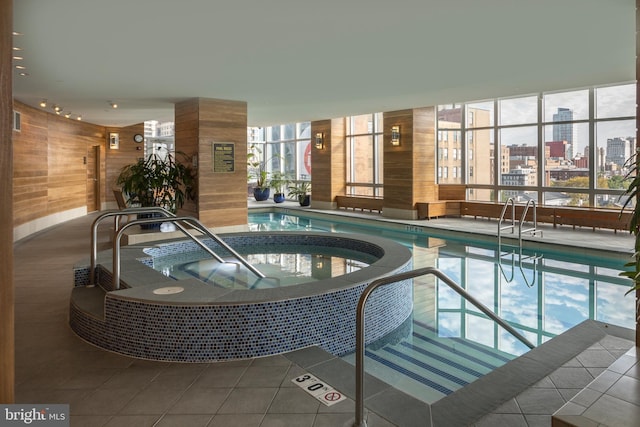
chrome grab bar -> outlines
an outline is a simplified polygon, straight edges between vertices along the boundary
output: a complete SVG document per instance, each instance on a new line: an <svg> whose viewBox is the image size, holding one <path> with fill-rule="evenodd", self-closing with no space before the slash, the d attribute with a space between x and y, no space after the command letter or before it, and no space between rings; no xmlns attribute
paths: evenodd
<svg viewBox="0 0 640 427"><path fill-rule="evenodd" d="M138 219L124 225L118 230L114 241L113 254L113 267L112 265L113 285L114 289L119 289L120 285L120 242L125 230L134 225L162 222L170 222L175 223L177 227L199 245L221 262L225 262L202 242L186 230L179 222L185 222L200 231L220 245L249 270L260 278L265 278L266 276L254 267L239 254L224 242L217 236L209 231L200 221L193 217L186 216L180 217Z"/></svg>
<svg viewBox="0 0 640 427"><path fill-rule="evenodd" d="M502 230L512 229L511 230L512 235L515 231L515 202L513 198L509 197L506 201L503 207L498 223L498 228L497 232L499 247L501 244ZM502 225L509 204L511 205L511 225L503 226Z"/></svg>
<svg viewBox="0 0 640 427"><path fill-rule="evenodd" d="M218 261L222 263L225 261L184 227L181 222L188 224L195 230L209 237L226 250L243 265L253 273L262 279L266 276L258 270L227 244L216 235L208 230L199 220L193 217L178 217L168 210L158 207L150 207L148 208L127 208L122 210L106 212L98 217L92 224L91 245L90 284L91 286L95 284L95 273L97 254L97 229L100 222L104 219L110 217L115 217L113 248L113 284L115 289L119 289L120 263L120 241L125 230L131 226L136 225L149 223L168 222L174 223L176 227ZM165 217L159 218L139 219L130 222L119 228L119 217L138 213L159 213Z"/></svg>
<svg viewBox="0 0 640 427"><path fill-rule="evenodd" d="M113 236L115 240L115 235L118 230L120 217L140 213L158 213L167 217L176 215L165 209L160 207L147 207L145 208L129 208L118 210L108 211L100 215L93 221L91 229L91 246L90 273L89 282L90 286L95 285L95 274L97 255L97 230L100 223L105 219L110 217L114 217L114 232Z"/></svg>
<svg viewBox="0 0 640 427"><path fill-rule="evenodd" d="M524 208L519 224L519 237L520 247L522 247L522 233L531 232L533 236L539 232L542 237L542 231L537 229L537 213L536 202L533 200L528 200ZM523 230L523 225L526 220L527 213L530 206L533 206L533 227L528 229Z"/></svg>
<svg viewBox="0 0 640 427"><path fill-rule="evenodd" d="M410 279L424 275L433 274L460 295L475 306L486 315L526 345L532 350L535 346L510 325L477 300L451 279L438 269L431 267L426 267L378 279L372 282L366 287L361 295L357 306L356 321L356 394L355 399L356 411L354 427L366 427L366 421L364 419L364 350L365 346L364 323L365 306L368 298L373 291L380 287L403 280Z"/></svg>

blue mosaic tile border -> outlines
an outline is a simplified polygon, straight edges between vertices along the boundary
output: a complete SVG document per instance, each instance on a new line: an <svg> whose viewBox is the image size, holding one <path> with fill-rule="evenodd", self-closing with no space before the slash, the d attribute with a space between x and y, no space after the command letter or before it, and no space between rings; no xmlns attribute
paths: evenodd
<svg viewBox="0 0 640 427"><path fill-rule="evenodd" d="M100 347L120 353L145 359L196 362L251 358L283 353L312 345L317 345L337 356L353 351L355 344L355 316L358 300L364 288L378 277L370 277L361 283L324 293L274 301L216 304L189 303L175 304L127 298L116 292L108 292L105 299L105 320L98 319L84 312L71 301L70 318L71 327L79 336ZM399 327L411 314L413 303L412 280L406 280L376 290L369 298L366 311L365 334L367 342L377 340ZM363 250L383 257L384 251L380 246L361 241L324 236L318 241L316 236L301 236L294 239L296 246L301 244L341 246L346 243L354 250ZM178 243L145 250L150 256L195 250L198 245ZM284 243L291 241L291 236L270 236L265 241ZM395 272L410 270L411 266L410 258L396 267ZM74 272L77 285L84 282L85 273L78 269ZM99 269L100 282L104 279L110 280L110 272ZM256 238L252 235L237 237L245 243Z"/></svg>

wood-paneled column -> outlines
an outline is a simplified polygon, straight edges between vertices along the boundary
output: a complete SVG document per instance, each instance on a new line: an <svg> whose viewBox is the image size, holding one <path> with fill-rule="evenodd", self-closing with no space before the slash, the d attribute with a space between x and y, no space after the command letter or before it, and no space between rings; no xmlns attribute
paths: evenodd
<svg viewBox="0 0 640 427"><path fill-rule="evenodd" d="M12 58L13 0L0 0L0 54L2 58L0 62L0 254L0 321L0 403L5 404L14 403L15 367L14 284L13 277L13 157L12 141L13 116L12 97Z"/></svg>
<svg viewBox="0 0 640 427"><path fill-rule="evenodd" d="M640 0L636 0L636 80L637 78L636 87L636 133L637 131L636 140L636 154L640 148L640 33L639 29L640 19ZM635 294L636 302L636 338L635 342L636 346L640 346L640 289L637 289ZM640 202L639 198L636 203Z"/></svg>
<svg viewBox="0 0 640 427"><path fill-rule="evenodd" d="M384 199L382 215L386 217L404 219L417 219L415 204L417 202L438 200L438 188L436 175L435 107L425 107L384 113L384 128L383 132L384 162L383 166L384 180ZM400 142L398 146L391 145L391 130L393 126L400 126Z"/></svg>
<svg viewBox="0 0 640 427"><path fill-rule="evenodd" d="M315 121L311 123L311 141L312 189L311 206L318 209L336 209L335 196L345 194L346 179L345 118L338 118L329 120ZM315 148L315 138L317 133L322 133L324 140L323 149Z"/></svg>
<svg viewBox="0 0 640 427"><path fill-rule="evenodd" d="M247 102L202 98L194 98L175 104L175 135L176 151L181 151L191 157L196 156L198 179L198 197L196 203L186 207L193 210L196 216L208 227L213 228L215 232L246 229L247 225L247 121ZM212 153L214 143L218 144L233 143L233 170L226 171L219 163L214 171L214 157Z"/></svg>

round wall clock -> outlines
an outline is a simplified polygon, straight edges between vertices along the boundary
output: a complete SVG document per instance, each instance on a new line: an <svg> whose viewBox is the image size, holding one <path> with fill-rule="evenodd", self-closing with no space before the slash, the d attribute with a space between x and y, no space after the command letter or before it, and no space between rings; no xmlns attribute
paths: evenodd
<svg viewBox="0 0 640 427"><path fill-rule="evenodd" d="M136 143L140 143L144 141L144 139L143 135L139 134L135 134L133 138Z"/></svg>

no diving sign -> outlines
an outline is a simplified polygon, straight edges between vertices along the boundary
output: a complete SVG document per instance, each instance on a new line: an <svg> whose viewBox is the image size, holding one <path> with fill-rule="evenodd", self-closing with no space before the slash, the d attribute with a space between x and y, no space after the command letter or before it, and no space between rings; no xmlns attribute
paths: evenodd
<svg viewBox="0 0 640 427"><path fill-rule="evenodd" d="M344 395L331 387L327 385L317 378L309 374L305 374L291 380L296 384L305 390L318 400L328 406L332 405L346 399Z"/></svg>

